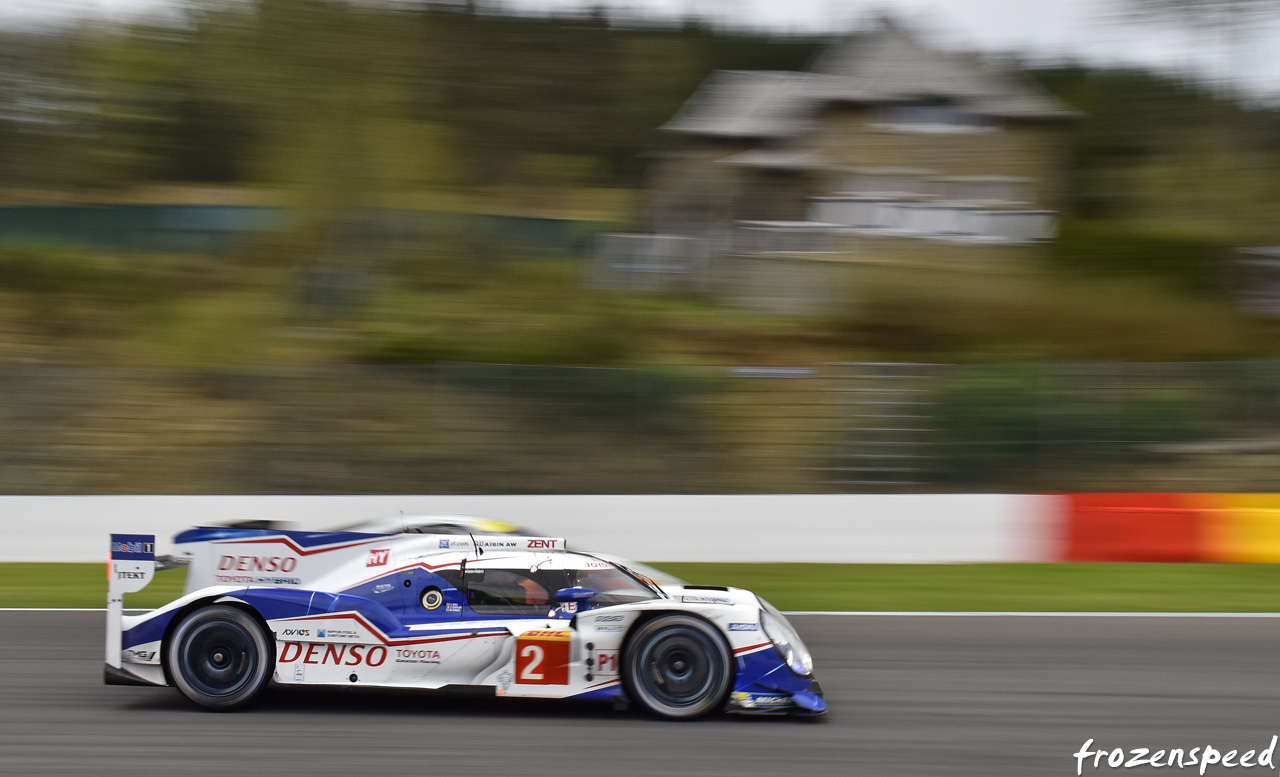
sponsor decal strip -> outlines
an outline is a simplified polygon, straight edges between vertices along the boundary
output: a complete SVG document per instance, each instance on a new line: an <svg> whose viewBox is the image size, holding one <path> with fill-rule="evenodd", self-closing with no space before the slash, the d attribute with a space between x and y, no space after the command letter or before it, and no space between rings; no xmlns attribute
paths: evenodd
<svg viewBox="0 0 1280 777"><path fill-rule="evenodd" d="M337 666L355 666L364 665L377 668L386 662L388 655L387 647L375 646L337 644L323 645L311 643L304 649L304 643L294 642L285 642L278 659L280 663L298 663L300 658L302 664L331 664ZM367 653L363 654L367 647ZM294 651L290 656L290 650Z"/></svg>
<svg viewBox="0 0 1280 777"><path fill-rule="evenodd" d="M509 630L504 627L483 627L463 629L461 633L447 634L439 637L419 638L389 638L379 629L356 612L349 612L309 616L298 616L290 618L275 619L272 623L283 622L323 620L354 620L366 628L378 639L386 645L395 646L425 644L483 637L509 635Z"/></svg>
<svg viewBox="0 0 1280 777"><path fill-rule="evenodd" d="M735 656L757 651L765 648L770 647L771 643L769 642L762 643L746 647L734 649L734 654Z"/></svg>
<svg viewBox="0 0 1280 777"><path fill-rule="evenodd" d="M110 549L110 558L114 560L138 560L145 561L154 559L155 544L153 535L135 535L113 534L111 538Z"/></svg>

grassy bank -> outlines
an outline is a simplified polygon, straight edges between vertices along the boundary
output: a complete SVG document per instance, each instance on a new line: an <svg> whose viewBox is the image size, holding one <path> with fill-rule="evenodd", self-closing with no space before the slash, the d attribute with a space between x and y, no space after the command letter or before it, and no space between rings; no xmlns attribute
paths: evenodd
<svg viewBox="0 0 1280 777"><path fill-rule="evenodd" d="M658 567L694 583L748 587L785 610L978 611L1055 611L1280 612L1280 565L1140 564L1006 564L906 565L660 563ZM105 607L105 574L101 564L0 564L0 607ZM186 574L183 570L162 571L146 590L126 597L126 607L156 607L180 595Z"/></svg>
<svg viewBox="0 0 1280 777"><path fill-rule="evenodd" d="M106 569L103 563L0 563L0 607L37 607L104 608L106 604ZM185 582L185 569L161 570L145 590L125 596L125 607L130 608L152 608L160 606L180 596Z"/></svg>

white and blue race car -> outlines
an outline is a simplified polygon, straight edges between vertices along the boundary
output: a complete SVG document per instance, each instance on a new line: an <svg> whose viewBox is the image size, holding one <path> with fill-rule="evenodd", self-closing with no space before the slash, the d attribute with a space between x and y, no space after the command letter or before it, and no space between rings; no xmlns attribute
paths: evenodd
<svg viewBox="0 0 1280 777"><path fill-rule="evenodd" d="M272 529L208 528L185 531L174 539L191 556L186 595L144 615L123 616L123 594L143 589L154 573L154 537L143 535L112 535L105 679L108 684L173 686L194 703L213 710L231 710L252 702L270 684L403 688L513 697L613 700L619 708L633 702L660 718L692 719L717 710L758 713L822 714L827 709L807 649L788 620L766 601L743 589L705 586L661 586L619 564L566 548L563 538L281 531Z"/></svg>

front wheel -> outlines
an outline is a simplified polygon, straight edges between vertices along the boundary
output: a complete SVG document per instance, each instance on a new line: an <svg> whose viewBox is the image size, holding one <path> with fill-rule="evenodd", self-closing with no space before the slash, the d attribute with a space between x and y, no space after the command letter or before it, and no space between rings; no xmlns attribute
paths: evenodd
<svg viewBox="0 0 1280 777"><path fill-rule="evenodd" d="M681 615L659 616L641 625L629 638L624 655L623 678L627 690L633 699L657 716L672 719L692 719L703 715L722 705L730 688L732 659L724 639L712 625L698 618Z"/></svg>
<svg viewBox="0 0 1280 777"><path fill-rule="evenodd" d="M217 710L230 710L244 706L254 699L266 685L272 671L274 655L263 629L253 617L241 609L224 605L214 605L197 610L183 620L172 635L167 653L167 666L174 683L188 699L206 708Z"/></svg>

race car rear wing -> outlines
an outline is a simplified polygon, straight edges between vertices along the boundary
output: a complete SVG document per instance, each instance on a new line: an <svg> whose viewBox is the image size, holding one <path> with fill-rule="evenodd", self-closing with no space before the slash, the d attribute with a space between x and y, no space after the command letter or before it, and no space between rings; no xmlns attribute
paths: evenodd
<svg viewBox="0 0 1280 777"><path fill-rule="evenodd" d="M106 679L109 684L123 683L132 684L137 681L131 674L122 669L123 594L141 591L153 579L155 571L155 535L111 534L108 573L107 631L106 638Z"/></svg>

